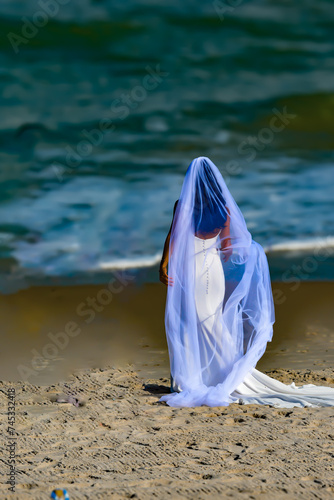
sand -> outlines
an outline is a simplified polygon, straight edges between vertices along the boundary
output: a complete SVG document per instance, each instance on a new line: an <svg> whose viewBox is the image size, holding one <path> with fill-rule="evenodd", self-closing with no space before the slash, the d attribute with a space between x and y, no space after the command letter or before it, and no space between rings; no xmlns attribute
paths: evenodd
<svg viewBox="0 0 334 500"><path fill-rule="evenodd" d="M102 368L78 370L66 380L49 386L39 386L28 383L12 382L0 382L1 408L6 408L8 388L16 387L17 475L16 493L6 494L8 485L1 484L0 497L14 499L47 499L54 488L67 488L71 499L124 498L194 499L209 498L264 499L298 498L309 499L331 499L334 495L333 467L334 449L334 407L278 409L267 406L233 404L228 407L204 407L175 409L158 402L161 395L169 391L169 378L142 379L134 369L132 364L125 367L109 366ZM286 383L294 380L298 386L307 383L334 386L334 371L327 368L319 370L272 370L265 373ZM55 401L62 394L75 396L83 406ZM7 451L0 457L1 473L7 473ZM8 434L1 431L1 447L5 449ZM6 430L7 415L2 411L1 428Z"/></svg>
<svg viewBox="0 0 334 500"><path fill-rule="evenodd" d="M92 322L77 314L79 305L86 302L88 297L98 297L105 285L44 286L34 287L8 295L0 295L0 313L2 321L0 392L1 401L0 466L1 475L0 499L46 499L54 488L67 488L71 500L88 498L189 499L213 498L334 499L334 408L277 409L266 406L232 404L228 407L172 408L157 400L169 390L169 361L163 321L166 290L162 284L150 283L140 287L127 286L96 314ZM296 291L288 284L273 283L276 317L274 337L257 365L258 369L286 383L327 385L334 386L333 358L334 354L334 321L332 311L334 283L301 283ZM62 332L68 323L76 321L81 329L80 335L69 337L67 345L35 375L24 380L18 369L19 365L32 366L33 350L41 352L50 341L48 334ZM8 493L4 478L9 470L7 398L9 388L16 388L17 474L16 493ZM64 401L63 393L86 403L81 407Z"/></svg>
<svg viewBox="0 0 334 500"><path fill-rule="evenodd" d="M36 351L41 354L50 341L49 335L60 335L71 322L75 322L80 329L80 334L73 337L68 337L67 347L55 349L56 356L47 362L44 369L28 378L29 382L39 385L53 384L67 377L74 369L100 367L118 364L134 363L139 373L158 378L169 375L169 362L164 323L164 312L166 296L166 287L160 283L150 283L140 286L131 282L118 293L114 294L110 303L99 306L93 318L78 314L78 308L87 303L88 298L98 298L107 285L38 286L25 289L9 295L0 295L1 332L2 336L0 380L18 381L25 379L18 366L31 368ZM318 369L333 368L334 350L334 317L333 312L334 282L302 282L295 291L291 284L273 283L276 317L273 340L267 346L266 352L259 362L257 368L262 371L276 368L295 369Z"/></svg>

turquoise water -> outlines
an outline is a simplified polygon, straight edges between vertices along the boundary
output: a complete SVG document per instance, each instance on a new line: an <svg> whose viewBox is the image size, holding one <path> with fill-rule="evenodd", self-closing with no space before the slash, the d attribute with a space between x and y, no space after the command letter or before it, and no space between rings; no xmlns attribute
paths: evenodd
<svg viewBox="0 0 334 500"><path fill-rule="evenodd" d="M266 248L273 280L290 279L286 273L300 266L304 280L334 279L334 218L333 214L334 142L333 126L334 110L333 70L334 66L334 4L330 1L275 2L267 0L252 2L165 2L64 0L36 1L2 0L0 8L0 84L2 99L0 130L0 287L5 293L38 282L97 282L105 279L114 269L138 268L143 279L156 279L156 267L187 166L195 156L208 156L217 164L242 211L253 237Z"/></svg>

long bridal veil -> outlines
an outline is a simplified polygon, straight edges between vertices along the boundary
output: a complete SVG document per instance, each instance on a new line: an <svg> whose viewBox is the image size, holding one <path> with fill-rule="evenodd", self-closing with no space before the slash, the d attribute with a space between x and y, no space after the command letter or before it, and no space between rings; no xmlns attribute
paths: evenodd
<svg viewBox="0 0 334 500"><path fill-rule="evenodd" d="M245 221L216 166L208 158L200 157L191 162L186 174L172 224L169 251L168 273L175 283L168 287L165 316L165 323L174 393L162 396L159 401L175 407L190 406L226 406L234 402L241 404L268 404L275 407L334 406L334 388L307 384L299 387L292 383L287 385L266 375L255 368L273 334L274 309L268 264L263 248L253 240L246 227Z"/></svg>
<svg viewBox="0 0 334 500"><path fill-rule="evenodd" d="M165 315L165 323L170 362L171 374L179 391L163 396L159 401L165 401L171 406L227 406L231 394L254 367L266 349L267 342L273 338L274 308L267 258L261 245L254 241L246 226L244 218L216 166L207 157L198 157L191 163L186 173L171 230L169 254L168 273L173 279L173 286L168 286ZM215 280L219 282L219 286L212 284ZM199 253L202 260L198 260Z"/></svg>

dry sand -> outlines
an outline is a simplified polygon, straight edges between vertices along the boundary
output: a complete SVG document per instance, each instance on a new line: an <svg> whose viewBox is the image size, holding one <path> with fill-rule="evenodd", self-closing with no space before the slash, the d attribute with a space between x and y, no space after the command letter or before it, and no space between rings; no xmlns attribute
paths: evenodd
<svg viewBox="0 0 334 500"><path fill-rule="evenodd" d="M161 395L169 391L169 380L165 378L143 380L129 364L126 368L109 367L78 371L64 382L47 387L17 382L13 383L1 382L1 409L6 408L8 387L16 387L16 417L18 474L15 494L6 494L7 487L2 480L0 497L11 499L46 499L55 487L67 488L71 499L123 498L190 499L213 498L260 499L332 499L334 495L334 407L278 409L267 406L233 404L228 407L204 407L175 409L157 401ZM334 386L334 372L328 368L320 370L281 370L265 371L271 376L288 384L293 380L299 385L309 383ZM66 393L85 401L84 406L55 402L57 395ZM5 451L7 436L7 417L2 410L1 423L2 447ZM7 473L7 451L0 457L1 473Z"/></svg>

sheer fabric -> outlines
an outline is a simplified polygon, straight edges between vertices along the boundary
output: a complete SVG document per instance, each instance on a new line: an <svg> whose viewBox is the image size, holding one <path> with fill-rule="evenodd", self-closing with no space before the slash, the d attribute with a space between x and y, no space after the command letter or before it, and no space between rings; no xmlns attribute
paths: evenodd
<svg viewBox="0 0 334 500"><path fill-rule="evenodd" d="M216 166L207 157L198 157L191 163L186 173L171 230L169 253L168 273L173 279L173 285L168 287L165 314L165 323L170 362L173 392L159 399L174 407L213 406L227 406L231 403L261 402L261 397L268 396L263 402L272 401L275 406L284 386L289 394L292 388L272 379L255 369L256 364L265 351L267 343L272 339L275 316L268 264L263 248L253 240L248 230L243 216ZM324 388L327 395L334 405L334 389ZM310 404L305 400L303 405Z"/></svg>
<svg viewBox="0 0 334 500"><path fill-rule="evenodd" d="M208 158L199 157L190 164L185 176L171 231L168 271L175 283L168 287L165 316L165 322L172 377L181 391L161 398L172 406L227 405L231 393L255 365L264 352L268 341L272 339L272 326L274 322L274 308L267 259L261 246L252 239L242 214L227 187L218 169ZM209 288L208 274L213 266L218 279L224 276L224 286L220 285L213 297ZM232 252L228 261L224 263L223 254ZM207 252L201 252L203 243ZM210 282L210 289L215 286Z"/></svg>

